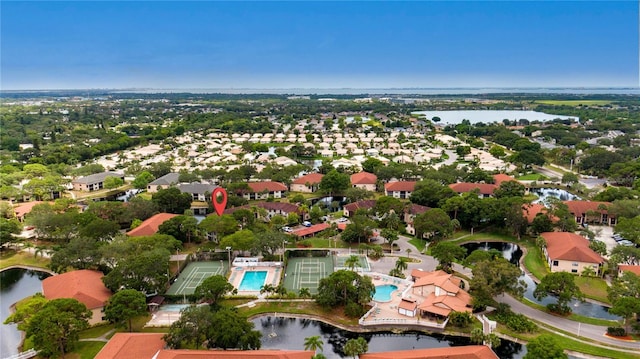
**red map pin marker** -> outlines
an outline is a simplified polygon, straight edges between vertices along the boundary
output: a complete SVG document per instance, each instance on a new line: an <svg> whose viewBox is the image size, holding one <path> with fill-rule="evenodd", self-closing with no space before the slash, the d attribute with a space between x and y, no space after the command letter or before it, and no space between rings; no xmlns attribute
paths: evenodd
<svg viewBox="0 0 640 359"><path fill-rule="evenodd" d="M220 187L218 187L213 190L212 195L212 203L214 208L216 212L221 217L226 207L228 196L226 190ZM219 202L219 198L220 196L220 200Z"/></svg>

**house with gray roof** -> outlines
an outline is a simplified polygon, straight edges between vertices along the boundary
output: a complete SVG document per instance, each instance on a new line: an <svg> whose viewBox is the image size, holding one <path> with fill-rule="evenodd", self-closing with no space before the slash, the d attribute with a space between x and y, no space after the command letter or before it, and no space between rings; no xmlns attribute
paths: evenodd
<svg viewBox="0 0 640 359"><path fill-rule="evenodd" d="M78 178L72 181L73 189L76 191L84 191L88 192L92 191L96 191L104 188L104 180L108 177L114 177L122 179L124 182L124 174L115 172L105 171L107 172L98 173Z"/></svg>
<svg viewBox="0 0 640 359"><path fill-rule="evenodd" d="M180 184L176 187L183 193L189 193L192 197L192 201L210 201L213 190L219 186L216 185L203 183L193 182L195 183L190 183Z"/></svg>
<svg viewBox="0 0 640 359"><path fill-rule="evenodd" d="M149 183L146 190L150 193L158 192L159 189L166 189L174 185L178 184L179 180L179 173L169 173Z"/></svg>

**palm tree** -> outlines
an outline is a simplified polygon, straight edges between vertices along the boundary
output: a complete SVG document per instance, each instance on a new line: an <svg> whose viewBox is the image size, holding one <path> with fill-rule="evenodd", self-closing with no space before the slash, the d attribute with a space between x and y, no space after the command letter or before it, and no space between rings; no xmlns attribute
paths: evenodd
<svg viewBox="0 0 640 359"><path fill-rule="evenodd" d="M316 335L317 336L312 336L305 338L304 345L305 350L317 351L319 349L321 352L323 349L323 344L324 344L320 336Z"/></svg>
<svg viewBox="0 0 640 359"><path fill-rule="evenodd" d="M359 257L355 255L350 255L345 261L345 266L351 270L354 271L356 267L358 267L360 266L360 262Z"/></svg>
<svg viewBox="0 0 640 359"><path fill-rule="evenodd" d="M408 269L408 260L402 257L399 257L396 262L395 265L395 269L396 269L401 272L407 269Z"/></svg>
<svg viewBox="0 0 640 359"><path fill-rule="evenodd" d="M410 258L410 253L412 252L411 248L407 248L406 251L408 258Z"/></svg>
<svg viewBox="0 0 640 359"><path fill-rule="evenodd" d="M307 298L311 297L311 293L309 288L305 287L299 289L299 294L298 292L299 297L303 298Z"/></svg>

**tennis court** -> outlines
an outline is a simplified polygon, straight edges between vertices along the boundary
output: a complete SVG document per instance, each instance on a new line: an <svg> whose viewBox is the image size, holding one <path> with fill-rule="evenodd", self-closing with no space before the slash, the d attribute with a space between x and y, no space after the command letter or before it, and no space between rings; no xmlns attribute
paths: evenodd
<svg viewBox="0 0 640 359"><path fill-rule="evenodd" d="M370 272L370 266L366 256L360 255L356 255L359 259L359 264L355 269L358 271ZM342 256L335 256L335 266L336 268L347 269L347 266L345 264L346 260L351 256L340 255Z"/></svg>
<svg viewBox="0 0 640 359"><path fill-rule="evenodd" d="M180 296L193 294L195 290L205 279L214 275L225 275L227 263L222 261L218 261L216 262L191 262L185 267L176 280L169 289L166 294Z"/></svg>
<svg viewBox="0 0 640 359"><path fill-rule="evenodd" d="M319 281L334 272L332 257L305 257L303 258L289 258L286 270L284 283L286 290L297 292L302 288L308 288L311 294L316 294L318 289Z"/></svg>

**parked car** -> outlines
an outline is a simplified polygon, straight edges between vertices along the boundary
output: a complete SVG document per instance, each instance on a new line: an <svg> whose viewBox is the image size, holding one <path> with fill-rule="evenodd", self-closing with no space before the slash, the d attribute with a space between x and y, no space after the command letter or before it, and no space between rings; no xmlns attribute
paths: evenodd
<svg viewBox="0 0 640 359"><path fill-rule="evenodd" d="M292 229L290 227L286 226L282 228L283 231L288 233L292 232Z"/></svg>
<svg viewBox="0 0 640 359"><path fill-rule="evenodd" d="M619 245L631 247L632 246L634 246L634 243L630 241L625 239L626 240L622 240L618 242Z"/></svg>
<svg viewBox="0 0 640 359"><path fill-rule="evenodd" d="M343 217L339 218L337 222L339 223L343 223L348 221L348 219Z"/></svg>
<svg viewBox="0 0 640 359"><path fill-rule="evenodd" d="M301 224L306 227L310 227L312 224L312 223L308 221L305 221Z"/></svg>

